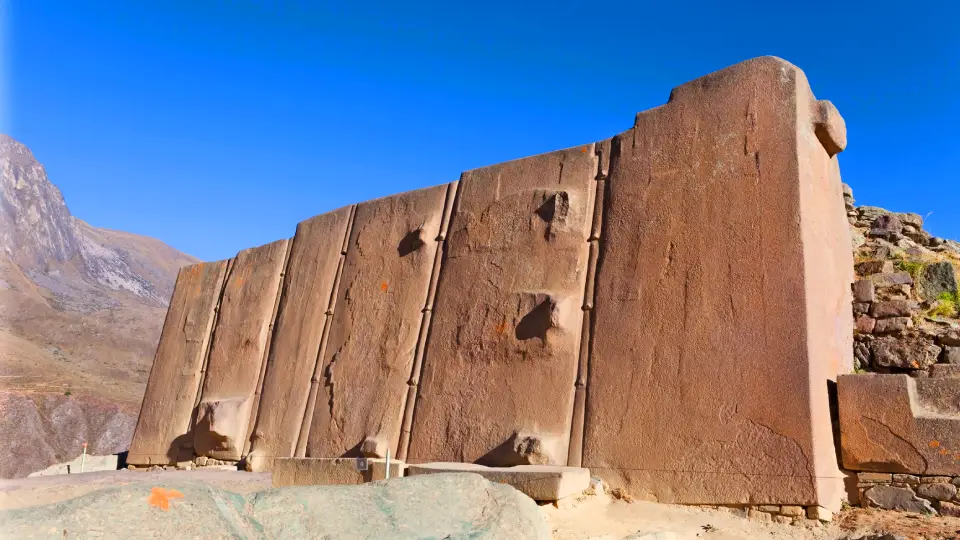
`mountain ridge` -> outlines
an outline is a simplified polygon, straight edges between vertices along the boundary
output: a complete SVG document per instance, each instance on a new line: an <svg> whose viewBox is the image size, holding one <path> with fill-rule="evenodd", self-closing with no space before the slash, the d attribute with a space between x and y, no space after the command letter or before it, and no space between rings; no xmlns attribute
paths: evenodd
<svg viewBox="0 0 960 540"><path fill-rule="evenodd" d="M124 450L129 442L178 268L200 261L156 239L122 231L95 227L72 215L59 188L50 181L42 164L28 147L8 135L0 134L0 310L0 434L17 443L0 449L0 477L17 477L78 456L85 440L93 453L114 453Z"/></svg>

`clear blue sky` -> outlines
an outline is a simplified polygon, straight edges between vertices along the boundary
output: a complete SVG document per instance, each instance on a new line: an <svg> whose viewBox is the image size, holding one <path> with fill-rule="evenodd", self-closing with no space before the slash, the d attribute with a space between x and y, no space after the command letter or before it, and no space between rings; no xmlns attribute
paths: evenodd
<svg viewBox="0 0 960 540"><path fill-rule="evenodd" d="M30 146L61 190L75 215L95 225L153 236L202 259L228 258L239 249L291 236L298 221L345 204L457 179L462 170L602 139L629 128L636 112L665 103L671 87L752 56L778 55L804 68L818 97L833 100L847 121L850 145L841 156L841 172L861 203L930 215L927 229L938 235L960 239L960 98L960 8L956 2L854 2L805 4L793 2L408 2L98 1L0 0L8 5L11 122L2 129Z"/></svg>

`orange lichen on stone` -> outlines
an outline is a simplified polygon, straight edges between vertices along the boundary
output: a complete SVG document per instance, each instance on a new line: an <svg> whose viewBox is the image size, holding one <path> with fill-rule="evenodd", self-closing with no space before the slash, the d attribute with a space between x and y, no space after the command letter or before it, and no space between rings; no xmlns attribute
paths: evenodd
<svg viewBox="0 0 960 540"><path fill-rule="evenodd" d="M158 487L153 487L150 494L147 499L148 504L159 508L164 511L168 511L170 507L170 498L183 498L184 496L180 491Z"/></svg>
<svg viewBox="0 0 960 540"><path fill-rule="evenodd" d="M936 448L940 446L940 445L939 441L935 440L931 440L928 445L932 448Z"/></svg>
<svg viewBox="0 0 960 540"><path fill-rule="evenodd" d="M387 292L388 290L388 285L386 282L382 282L380 286L380 287L383 292Z"/></svg>

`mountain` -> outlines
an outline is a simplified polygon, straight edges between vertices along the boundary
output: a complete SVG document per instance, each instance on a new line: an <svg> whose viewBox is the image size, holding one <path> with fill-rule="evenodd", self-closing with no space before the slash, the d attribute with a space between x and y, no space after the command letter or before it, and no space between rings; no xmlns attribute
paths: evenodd
<svg viewBox="0 0 960 540"><path fill-rule="evenodd" d="M178 268L198 261L153 238L94 227L72 216L58 188L48 180L45 170L25 145L0 133L0 438L11 442L0 449L0 477L17 477L78 456L85 439L92 454L108 454L123 450L129 442Z"/></svg>

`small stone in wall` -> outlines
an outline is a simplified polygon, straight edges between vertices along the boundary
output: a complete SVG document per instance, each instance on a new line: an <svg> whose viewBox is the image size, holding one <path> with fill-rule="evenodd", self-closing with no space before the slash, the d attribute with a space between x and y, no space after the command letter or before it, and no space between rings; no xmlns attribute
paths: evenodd
<svg viewBox="0 0 960 540"><path fill-rule="evenodd" d="M853 314L856 316L863 315L868 313L871 304L863 302L858 302L853 304Z"/></svg>
<svg viewBox="0 0 960 540"><path fill-rule="evenodd" d="M805 509L801 506L785 505L781 507L780 513L785 516L792 517L801 517L805 515Z"/></svg>
<svg viewBox="0 0 960 540"><path fill-rule="evenodd" d="M940 502L938 505L939 512L942 516L955 517L960 517L960 505L954 503L948 502Z"/></svg>
<svg viewBox="0 0 960 540"><path fill-rule="evenodd" d="M865 334L869 334L873 333L877 322L876 319L866 315L860 315L855 322L855 328L858 333Z"/></svg>
<svg viewBox="0 0 960 540"><path fill-rule="evenodd" d="M903 474L893 474L892 478L894 482L898 482L907 484L911 484L915 485L920 483L920 479L917 475Z"/></svg>
<svg viewBox="0 0 960 540"><path fill-rule="evenodd" d="M863 276L867 276L880 273L894 273L895 270L893 262L889 260L872 260L859 263L855 265L856 274Z"/></svg>
<svg viewBox="0 0 960 540"><path fill-rule="evenodd" d="M877 288L886 288L895 287L901 285L912 285L914 281L911 275L906 272L893 272L891 273L880 273L871 275L870 278L874 283Z"/></svg>
<svg viewBox="0 0 960 540"><path fill-rule="evenodd" d="M943 353L943 362L951 364L960 365L960 347L950 346L945 346Z"/></svg>
<svg viewBox="0 0 960 540"><path fill-rule="evenodd" d="M874 302L876 298L876 291L874 283L870 280L866 279L862 279L855 282L853 286L853 294L855 302L865 303Z"/></svg>
<svg viewBox="0 0 960 540"><path fill-rule="evenodd" d="M873 304L870 311L871 316L878 319L896 317L908 317L918 307L913 303L906 300L892 300L888 301L878 302Z"/></svg>
<svg viewBox="0 0 960 540"><path fill-rule="evenodd" d="M921 484L951 483L952 479L950 476L925 476L921 477Z"/></svg>
<svg viewBox="0 0 960 540"><path fill-rule="evenodd" d="M929 484L921 484L917 489L917 494L922 497L929 499L941 501L948 501L953 499L957 494L957 487L952 484L946 483L931 483Z"/></svg>
<svg viewBox="0 0 960 540"><path fill-rule="evenodd" d="M772 522L772 517L770 513L765 512L758 510L754 510L752 509L748 511L748 515L749 519L758 521L763 522Z"/></svg>
<svg viewBox="0 0 960 540"><path fill-rule="evenodd" d="M881 319L877 321L874 329L874 333L879 334L883 334L901 332L908 329L913 328L913 322L911 318L907 317L897 317L895 318Z"/></svg>
<svg viewBox="0 0 960 540"><path fill-rule="evenodd" d="M858 475L858 482L890 482L892 479L892 473L863 472L859 472Z"/></svg>

